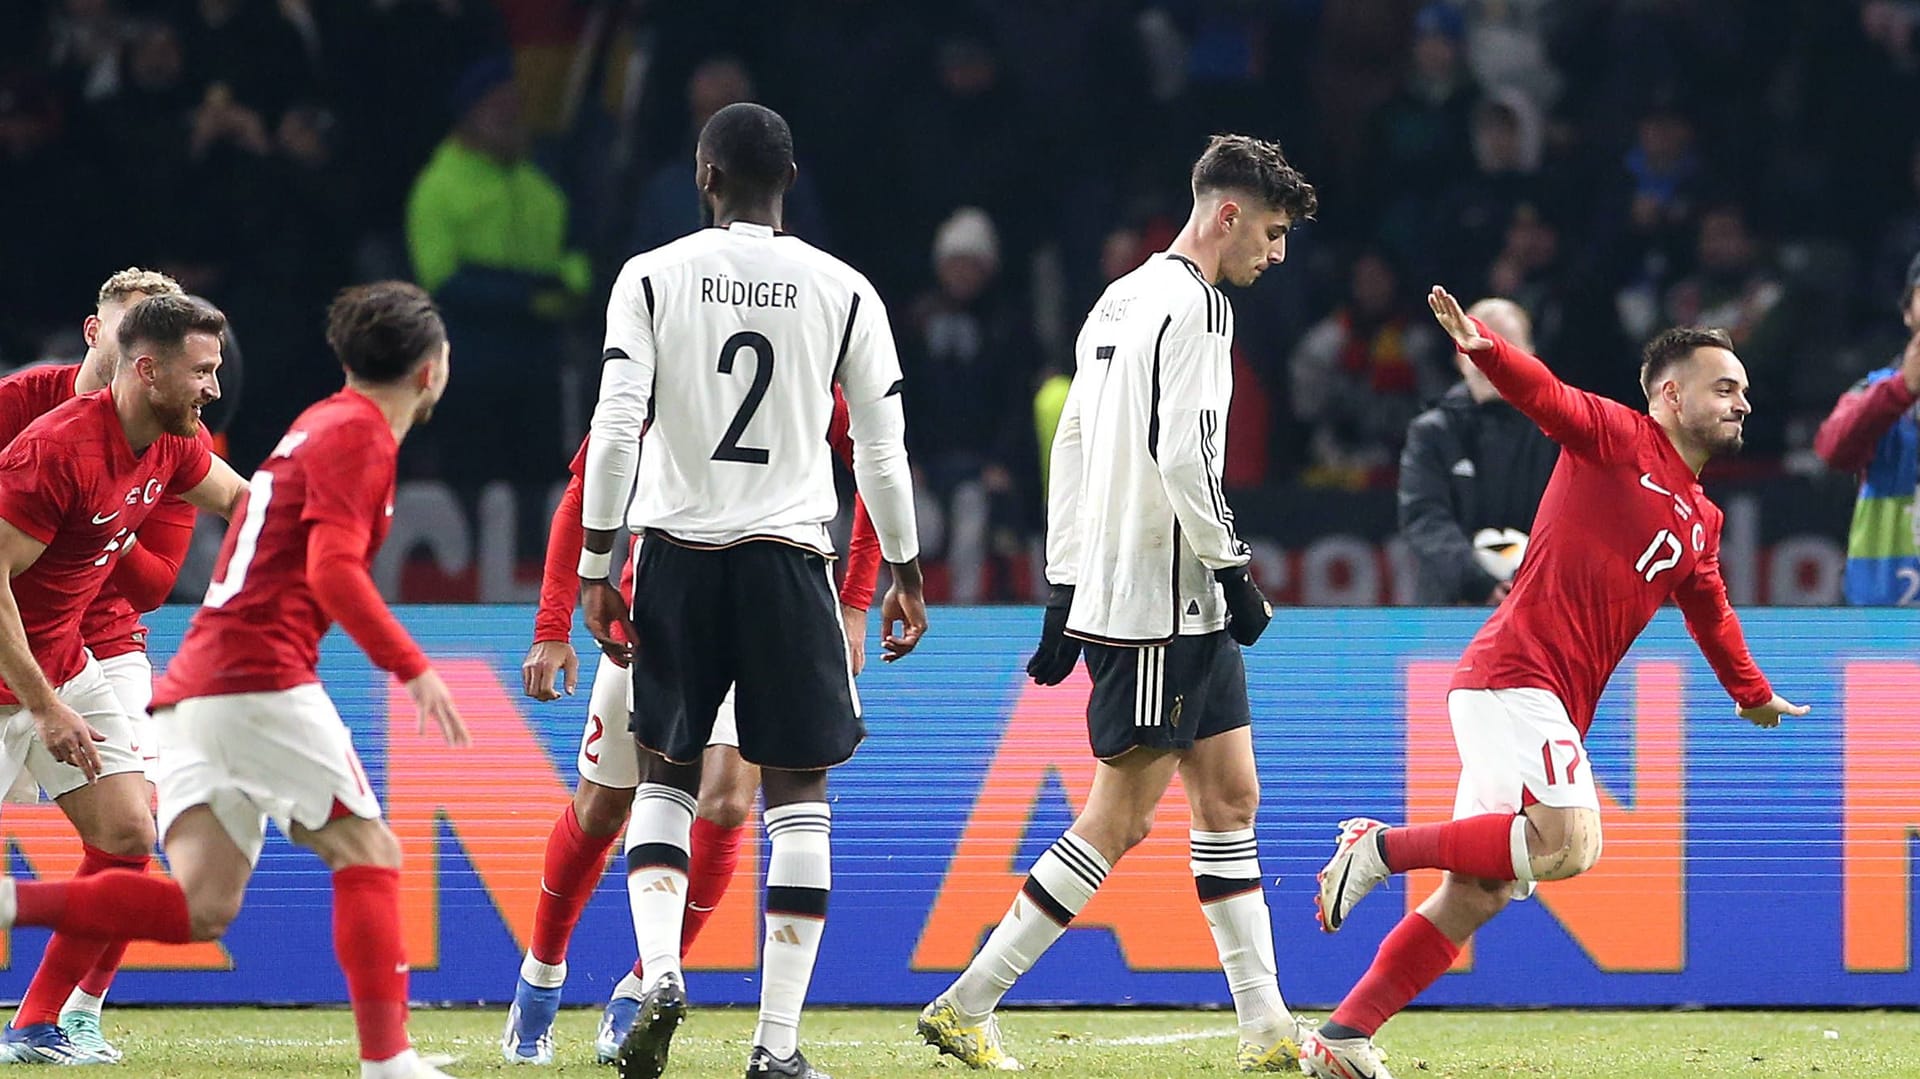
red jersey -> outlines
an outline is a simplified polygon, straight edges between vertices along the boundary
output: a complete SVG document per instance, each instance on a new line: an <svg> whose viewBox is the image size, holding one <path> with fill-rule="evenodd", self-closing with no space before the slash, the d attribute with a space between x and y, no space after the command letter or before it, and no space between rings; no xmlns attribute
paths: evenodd
<svg viewBox="0 0 1920 1079"><path fill-rule="evenodd" d="M0 379L0 447L11 443L32 421L75 396L74 387L81 365L43 365L24 369ZM98 658L103 659L145 649L146 631L140 620L140 614L111 578L105 581L81 618L81 633L84 644ZM153 508L137 538L152 551L163 540L168 561L177 566L191 537L195 510L179 497L167 494ZM196 437L211 449L211 438L202 425Z"/></svg>
<svg viewBox="0 0 1920 1079"><path fill-rule="evenodd" d="M1536 515L1525 557L1509 594L1468 645L1450 685L1456 689L1541 688L1555 693L1584 737L1608 679L1641 631L1670 596L1680 605L1690 630L1727 692L1744 708L1766 703L1774 693L1754 663L1727 597L1718 562L1723 513L1705 496L1696 476L1652 416L1571 387L1554 377L1543 363L1480 327L1494 347L1470 356L1505 398L1564 448Z"/></svg>
<svg viewBox="0 0 1920 1079"><path fill-rule="evenodd" d="M583 541L582 500L586 457L590 440L584 439L569 467L571 478L553 517L543 571L543 581L535 621L534 641L568 641L580 586L576 564ZM856 493L852 530L840 592L841 604L865 611L871 607L876 573L881 559L877 535L863 502ZM851 468L852 450L846 402L837 387L827 441L841 461ZM629 552L618 588L631 601L635 560Z"/></svg>
<svg viewBox="0 0 1920 1079"><path fill-rule="evenodd" d="M344 389L305 410L253 477L227 533L204 604L195 615L178 652L157 685L153 703L156 710L188 698L281 690L317 682L318 643L338 619L379 664L418 673L427 665L373 591L366 571L390 530L398 445L386 418L371 399ZM319 527L352 536L351 574L324 581L318 595L308 572ZM372 646L360 637L368 626L381 635Z"/></svg>
<svg viewBox="0 0 1920 1079"><path fill-rule="evenodd" d="M209 449L198 439L164 433L139 456L132 453L109 391L102 390L72 399L33 421L0 454L0 517L47 546L37 562L11 581L31 651L49 680L56 686L76 676L85 665L81 619L127 543L164 495L184 493L205 479L213 461ZM0 705L19 703L13 693L0 686Z"/></svg>

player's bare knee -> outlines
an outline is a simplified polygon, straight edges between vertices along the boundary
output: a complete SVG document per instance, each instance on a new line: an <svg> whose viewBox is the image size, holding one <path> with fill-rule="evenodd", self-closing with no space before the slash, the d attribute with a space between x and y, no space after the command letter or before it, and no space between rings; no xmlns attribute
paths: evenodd
<svg viewBox="0 0 1920 1079"><path fill-rule="evenodd" d="M240 911L244 891L223 887L203 886L187 890L190 931L193 940L197 942L217 940L223 936Z"/></svg>
<svg viewBox="0 0 1920 1079"><path fill-rule="evenodd" d="M630 811L635 790L607 787L583 779L574 794L573 807L576 820L583 833L596 837L606 837L618 834L624 826Z"/></svg>
<svg viewBox="0 0 1920 1079"><path fill-rule="evenodd" d="M722 829L736 829L744 826L752 808L754 792L752 788L740 789L731 787L724 790L708 791L703 790L697 802L696 816Z"/></svg>
<svg viewBox="0 0 1920 1079"><path fill-rule="evenodd" d="M110 822L94 830L94 834L86 838L87 844L104 853L122 858L135 859L151 856L156 842L154 822L150 816L142 814L129 819Z"/></svg>
<svg viewBox="0 0 1920 1079"><path fill-rule="evenodd" d="M1196 830L1217 832L1234 831L1253 827L1260 802L1257 785L1247 788L1212 793L1202 802L1194 808L1193 823Z"/></svg>
<svg viewBox="0 0 1920 1079"><path fill-rule="evenodd" d="M1534 878L1541 881L1555 881L1569 879L1587 871L1597 864L1601 851L1600 824L1598 814L1589 809L1571 809L1533 817L1537 841L1533 846L1530 860Z"/></svg>

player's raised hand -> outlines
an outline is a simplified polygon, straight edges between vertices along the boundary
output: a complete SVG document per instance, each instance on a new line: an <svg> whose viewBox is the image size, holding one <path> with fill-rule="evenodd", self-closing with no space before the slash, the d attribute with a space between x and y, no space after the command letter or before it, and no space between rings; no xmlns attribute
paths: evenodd
<svg viewBox="0 0 1920 1079"><path fill-rule="evenodd" d="M564 641L535 641L529 649L522 664L524 694L539 701L550 701L558 699L563 695L571 695L576 691L579 666L579 659L571 644ZM564 672L564 679L556 678Z"/></svg>
<svg viewBox="0 0 1920 1079"><path fill-rule="evenodd" d="M42 743L55 759L80 769L89 783L98 778L103 764L93 743L106 741L106 736L93 728L81 715L63 702L56 699L51 707L34 713Z"/></svg>
<svg viewBox="0 0 1920 1079"><path fill-rule="evenodd" d="M843 603L841 609L844 630L848 648L850 668L852 673L857 676L863 671L866 658L864 636L867 618L867 610L851 606Z"/></svg>
<svg viewBox="0 0 1920 1079"><path fill-rule="evenodd" d="M637 633L631 621L626 602L619 592L610 582L603 580L582 580L581 605L585 624L605 655L621 667L628 667L632 659ZM625 636L615 635L616 628Z"/></svg>
<svg viewBox="0 0 1920 1079"><path fill-rule="evenodd" d="M448 688L437 672L430 669L404 684L418 711L417 733L425 735L430 718L439 729L448 745L463 748L471 745L471 739Z"/></svg>
<svg viewBox="0 0 1920 1079"><path fill-rule="evenodd" d="M927 631L928 621L923 592L923 580L917 559L907 563L892 565L892 582L883 600L882 615L882 631L883 661L891 664L912 652Z"/></svg>
<svg viewBox="0 0 1920 1079"><path fill-rule="evenodd" d="M1440 325L1452 339L1457 349L1463 352L1470 352L1492 347L1493 342L1482 334L1474 322L1466 313L1457 300L1441 286L1434 285L1428 297L1430 307Z"/></svg>
<svg viewBox="0 0 1920 1079"><path fill-rule="evenodd" d="M1750 708L1741 708L1736 711L1740 717L1761 728L1776 728L1784 716L1802 717L1810 712L1810 706L1793 704L1776 693L1769 702Z"/></svg>

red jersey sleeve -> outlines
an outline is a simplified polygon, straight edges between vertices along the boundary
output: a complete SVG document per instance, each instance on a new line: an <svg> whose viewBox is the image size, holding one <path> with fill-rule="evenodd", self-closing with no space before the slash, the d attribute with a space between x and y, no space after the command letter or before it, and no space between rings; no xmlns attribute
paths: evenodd
<svg viewBox="0 0 1920 1079"><path fill-rule="evenodd" d="M850 434L850 416L845 398L839 386L835 385L833 391L833 405L827 437L832 452L850 470L853 464L853 445Z"/></svg>
<svg viewBox="0 0 1920 1079"><path fill-rule="evenodd" d="M167 494L178 495L191 490L205 480L211 469L212 457L211 436L203 424L197 430L194 438L182 440L185 446L177 451L179 455L173 474L165 490Z"/></svg>
<svg viewBox="0 0 1920 1079"><path fill-rule="evenodd" d="M1571 387L1553 374L1542 361L1507 342L1475 318L1472 323L1493 346L1469 353L1470 360L1485 373L1506 401L1534 421L1546 435L1570 451L1602 461L1632 458L1642 427L1639 413L1614 401Z"/></svg>
<svg viewBox="0 0 1920 1079"><path fill-rule="evenodd" d="M870 608L874 596L876 576L881 559L879 540L863 499L856 493L854 504L854 516L845 570L840 589L840 600L846 606L864 610Z"/></svg>
<svg viewBox="0 0 1920 1079"><path fill-rule="evenodd" d="M111 576L112 584L136 611L147 612L163 604L178 580L179 569L191 544L195 519L194 507L176 498L168 497L158 503L136 532L137 542L127 549L114 566Z"/></svg>
<svg viewBox="0 0 1920 1079"><path fill-rule="evenodd" d="M1852 473L1864 470L1872 460L1877 444L1904 412L1915 404L1915 395L1908 390L1904 379L1897 371L1891 376L1850 390L1841 397L1830 414L1819 427L1813 443L1816 454L1833 470Z"/></svg>
<svg viewBox="0 0 1920 1079"><path fill-rule="evenodd" d="M583 477L576 472L570 479L551 521L543 571L542 584L535 619L534 641L569 641L580 584L577 567L584 536L582 521Z"/></svg>
<svg viewBox="0 0 1920 1079"><path fill-rule="evenodd" d="M356 525L330 519L316 520L309 531L305 567L315 598L326 615L339 626L363 649L370 661L405 683L429 669L426 657L384 603L372 581L364 559L371 533L365 520Z"/></svg>
<svg viewBox="0 0 1920 1079"><path fill-rule="evenodd" d="M70 464L64 455L49 453L47 445L37 437L25 441L17 440L0 453L0 517L42 544L51 543L76 494L76 486Z"/></svg>
<svg viewBox="0 0 1920 1079"><path fill-rule="evenodd" d="M1739 707L1752 707L1769 702L1775 693L1751 656L1740 623L1728 599L1718 560L1721 521L1712 523L1709 546L1697 562L1693 573L1676 586L1674 597L1682 611L1689 631L1723 686Z"/></svg>

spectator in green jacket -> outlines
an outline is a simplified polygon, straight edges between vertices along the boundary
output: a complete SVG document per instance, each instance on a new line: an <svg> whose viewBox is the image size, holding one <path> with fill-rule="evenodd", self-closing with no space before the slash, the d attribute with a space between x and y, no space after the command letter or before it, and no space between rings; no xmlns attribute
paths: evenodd
<svg viewBox="0 0 1920 1079"><path fill-rule="evenodd" d="M474 484L497 478L536 484L559 474L565 459L559 407L563 324L585 308L593 280L586 253L567 247L569 198L528 155L529 136L508 59L482 59L463 74L451 94L456 123L416 180L408 202L406 231L415 278L441 305L453 344L461 352L461 379L440 405L441 422L421 434L429 443L425 470ZM526 430L530 438L473 439L475 430L498 430L502 422Z"/></svg>

